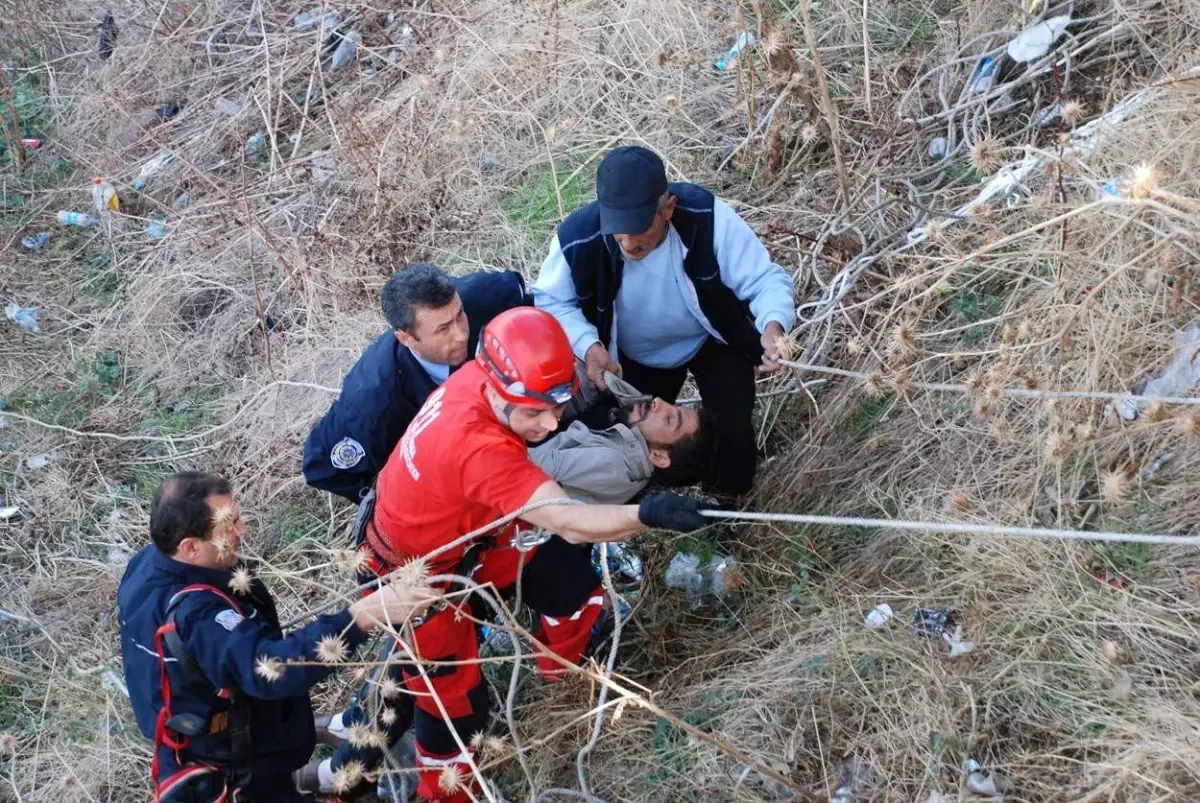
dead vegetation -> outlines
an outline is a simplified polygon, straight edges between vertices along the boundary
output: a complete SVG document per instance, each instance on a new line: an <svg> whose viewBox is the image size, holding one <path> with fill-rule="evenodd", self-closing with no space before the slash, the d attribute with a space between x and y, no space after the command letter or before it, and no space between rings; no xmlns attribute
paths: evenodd
<svg viewBox="0 0 1200 803"><path fill-rule="evenodd" d="M759 509L1191 534L1200 456L1196 407L1153 405L1125 424L1101 401L1009 398L1004 388L1135 390L1174 359L1172 336L1197 317L1197 221L1196 6L1187 2L1050 5L1080 21L1050 61L982 99L964 92L980 55L1001 47L1029 21L1021 3L731 4L562 0L531 4L465 0L390 8L330 4L340 29L360 35L356 59L334 71L322 24L297 31L298 3L121 4L113 56L96 55L98 7L11 2L0 13L6 118L0 297L40 309L36 335L0 321L0 504L21 510L0 526L0 667L0 800L146 800L149 753L120 694L113 600L124 557L144 544L149 493L174 468L202 466L230 476L256 529L251 548L290 617L346 587L335 565L350 513L304 488L297 475L302 439L359 351L382 327L374 292L397 263L428 258L457 271L506 266L534 275L555 221L589 196L596 157L617 142L641 142L666 155L673 177L704 183L735 203L796 279L798 303L839 298L804 308L796 355L865 374L763 402L763 442L771 457L754 504ZM967 797L966 758L1009 779L1011 801L1184 801L1200 799L1199 588L1195 549L976 539L848 528L742 525L731 535L640 543L651 581L625 640L625 675L680 720L788 778L802 798L831 799L849 756L869 767L855 800L918 801ZM631 703L610 714L588 765L593 793L606 800L754 800L791 794L718 747ZM537 787L572 786L598 688L585 681L545 690L531 683L517 712ZM674 549L733 551L748 581L726 603L692 611L660 578ZM92 174L117 183L125 212L110 233L53 225L57 209L89 211ZM942 641L914 636L909 620L917 607L954 608L976 651L951 660ZM1047 159L1010 200L999 197L946 225L999 168L1033 151ZM1137 112L1104 132L1081 159L1067 141L1134 91L1155 84ZM741 30L754 30L761 44L722 74L710 66ZM884 600L899 614L886 630L867 630L862 615ZM509 800L529 793L512 765L496 776ZM172 158L133 192L142 165L164 149ZM1060 99L1062 118L1039 127L1032 114ZM968 394L927 393L920 382L963 383ZM35 230L53 235L36 254L19 246ZM41 150L19 157L23 135L45 139ZM162 122L153 109L175 101L184 111ZM154 215L166 222L161 241L145 236ZM836 277L849 265L854 279L840 296ZM948 156L930 157L930 140L941 136ZM339 681L324 696L331 706L346 692Z"/></svg>

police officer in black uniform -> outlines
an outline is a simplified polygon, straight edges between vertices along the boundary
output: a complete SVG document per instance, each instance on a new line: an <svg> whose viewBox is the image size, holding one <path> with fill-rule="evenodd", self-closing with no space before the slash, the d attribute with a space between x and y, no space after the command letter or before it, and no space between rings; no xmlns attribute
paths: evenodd
<svg viewBox="0 0 1200 803"><path fill-rule="evenodd" d="M151 542L129 564L118 591L121 644L127 686L139 729L156 744L152 768L156 802L183 803L233 800L266 803L312 800L296 791L290 773L306 763L316 744L309 688L329 675L339 659L349 657L379 622L399 623L423 610L433 599L430 590L387 586L338 613L320 616L308 625L285 635L281 630L274 601L264 585L238 565L238 546L247 531L228 481L218 476L190 471L169 477L155 493L150 516Z"/></svg>
<svg viewBox="0 0 1200 803"><path fill-rule="evenodd" d="M474 273L454 280L432 264L412 263L392 276L384 286L380 299L384 314L392 328L368 347L344 379L340 395L309 436L305 444L303 470L307 484L359 503L426 398L460 365L473 358L481 329L496 315L515 306L530 304L521 275L511 271Z"/></svg>

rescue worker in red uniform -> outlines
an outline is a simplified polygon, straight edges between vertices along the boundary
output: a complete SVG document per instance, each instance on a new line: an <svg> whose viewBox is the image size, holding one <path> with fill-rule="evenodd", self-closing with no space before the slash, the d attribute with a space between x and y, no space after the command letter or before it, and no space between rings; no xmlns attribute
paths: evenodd
<svg viewBox="0 0 1200 803"><path fill-rule="evenodd" d="M556 430L565 403L578 391L574 357L565 332L551 314L530 306L503 312L484 327L474 363L465 365L427 399L378 477L376 506L366 539L381 574L428 554L503 516L544 500L567 499L567 493L527 457L527 444L542 441ZM579 662L603 608L604 594L582 544L625 539L649 527L690 533L707 525L695 499L661 492L647 497L638 505L582 505L548 504L521 514L523 524L558 534L526 555L522 578L522 599L541 615L539 641L564 659ZM414 631L413 651L420 660L443 662L426 668L428 686L415 665L404 666L404 681L416 698L415 735L420 796L426 800L467 801L472 772L451 728L464 746L488 725L489 693L478 663L478 639L467 603L457 603L428 616ZM515 525L493 530L486 540L440 552L429 560L429 574L459 573L503 591L515 585L521 553L514 547ZM562 665L545 655L538 655L538 665L549 680ZM444 772L446 767L456 767L465 787L447 789ZM444 722L435 694L452 722Z"/></svg>

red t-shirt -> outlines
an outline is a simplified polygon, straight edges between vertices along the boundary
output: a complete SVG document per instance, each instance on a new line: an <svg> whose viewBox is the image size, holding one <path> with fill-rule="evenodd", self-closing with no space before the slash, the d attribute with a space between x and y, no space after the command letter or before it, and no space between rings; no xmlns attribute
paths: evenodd
<svg viewBox="0 0 1200 803"><path fill-rule="evenodd" d="M378 476L374 524L380 537L397 554L418 557L521 507L549 477L529 460L525 442L498 420L483 392L487 379L478 365L471 361L458 370L427 399ZM434 573L456 568L469 543L436 556L431 567ZM511 525L491 532L501 537L512 529Z"/></svg>

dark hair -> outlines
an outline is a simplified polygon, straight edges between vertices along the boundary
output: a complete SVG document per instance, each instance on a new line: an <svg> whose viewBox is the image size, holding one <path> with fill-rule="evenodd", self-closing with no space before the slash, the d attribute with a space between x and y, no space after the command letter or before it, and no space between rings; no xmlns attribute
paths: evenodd
<svg viewBox="0 0 1200 803"><path fill-rule="evenodd" d="M430 263L410 263L404 268L392 275L384 285L381 295L382 310L390 325L394 328L411 334L416 320L416 308L437 309L451 302L456 292L456 287L451 278L437 266Z"/></svg>
<svg viewBox="0 0 1200 803"><path fill-rule="evenodd" d="M652 486L664 488L677 488L695 485L709 477L716 458L717 437L715 415L700 406L697 410L699 417L699 423L695 432L669 445L662 446L670 457L670 465L665 468L655 468L651 480Z"/></svg>
<svg viewBox="0 0 1200 803"><path fill-rule="evenodd" d="M150 529L152 541L160 551L169 556L174 554L183 540L189 537L207 539L212 528L212 510L207 501L212 496L230 495L232 491L230 483L221 476L200 472L182 472L168 477L155 492L150 513Z"/></svg>

